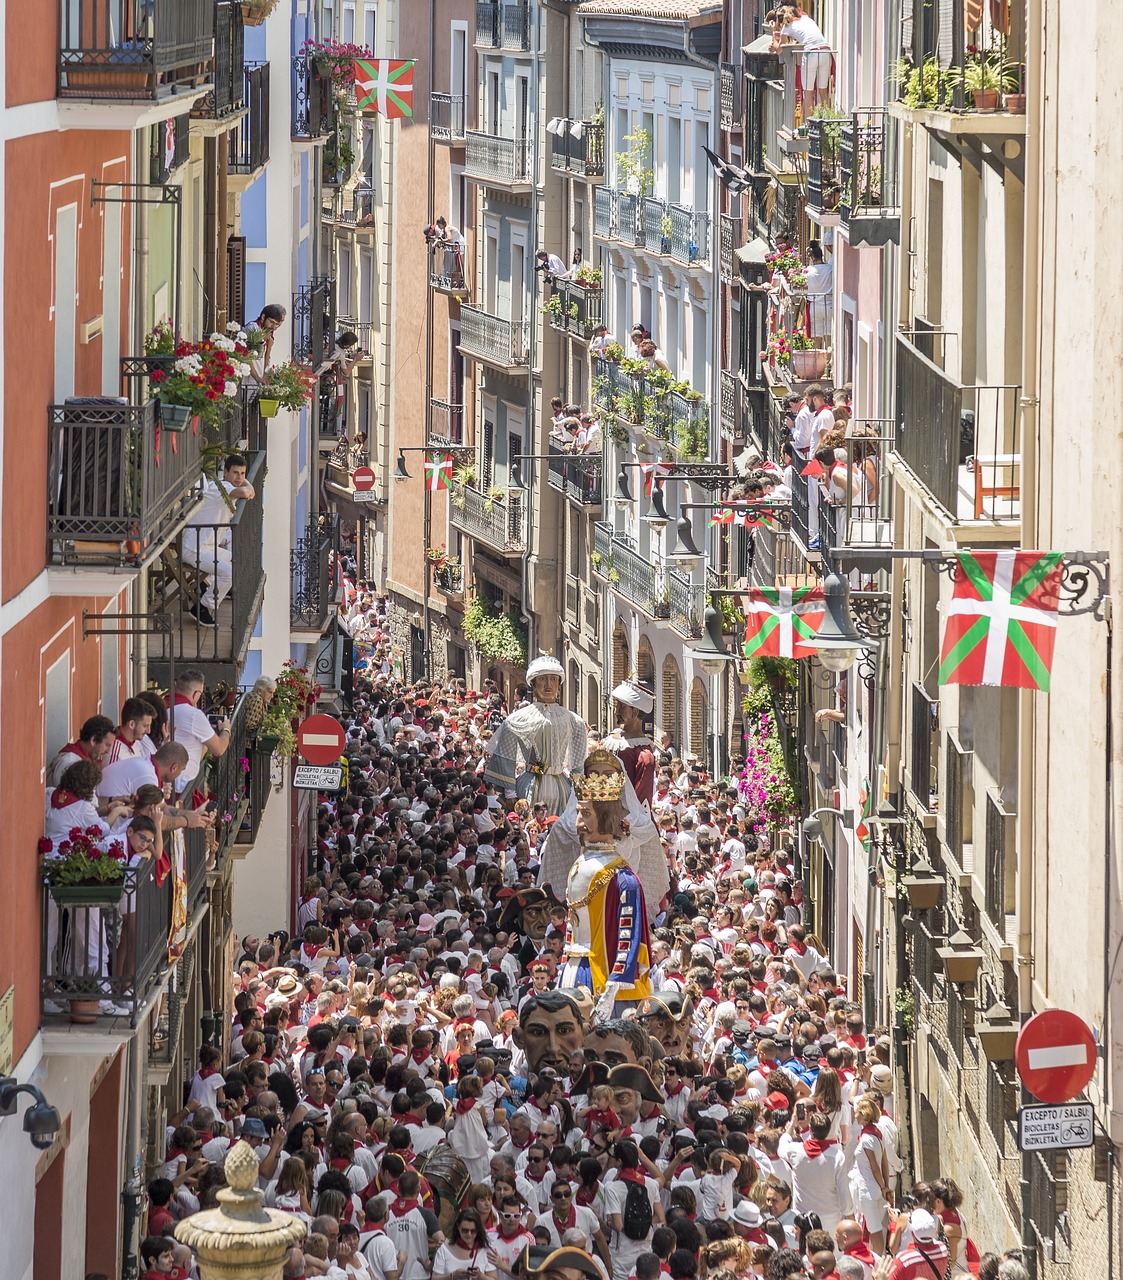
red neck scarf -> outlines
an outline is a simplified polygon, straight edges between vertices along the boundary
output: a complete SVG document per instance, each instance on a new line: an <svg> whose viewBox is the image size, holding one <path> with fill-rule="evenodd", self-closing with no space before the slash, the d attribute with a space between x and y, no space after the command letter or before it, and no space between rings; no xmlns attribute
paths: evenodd
<svg viewBox="0 0 1123 1280"><path fill-rule="evenodd" d="M761 1059L758 1065L758 1070L766 1076L778 1068L778 1064L775 1060Z"/></svg>
<svg viewBox="0 0 1123 1280"><path fill-rule="evenodd" d="M876 1265L877 1260L866 1241L859 1241L843 1250L844 1255L856 1258L871 1268Z"/></svg>
<svg viewBox="0 0 1123 1280"><path fill-rule="evenodd" d="M419 1204L418 1200L414 1198L409 1199L405 1199L399 1196L395 1198L390 1207L390 1216L397 1217L402 1216L414 1209L418 1208Z"/></svg>
<svg viewBox="0 0 1123 1280"><path fill-rule="evenodd" d="M597 1190L595 1186L591 1188L580 1186L577 1191L575 1197L576 1204L586 1207L590 1206L596 1202Z"/></svg>
<svg viewBox="0 0 1123 1280"><path fill-rule="evenodd" d="M75 794L60 787L52 792L50 804L52 809L56 811L76 803L80 802L81 798Z"/></svg>
<svg viewBox="0 0 1123 1280"><path fill-rule="evenodd" d="M465 1115L472 1110L477 1101L475 1098L461 1098L456 1101L455 1110L458 1115Z"/></svg>
<svg viewBox="0 0 1123 1280"><path fill-rule="evenodd" d="M618 1176L621 1180L637 1184L642 1186L645 1185L645 1175L638 1169L619 1169Z"/></svg>
<svg viewBox="0 0 1123 1280"><path fill-rule="evenodd" d="M789 940L787 949L802 957L807 954L808 949L806 943L793 940Z"/></svg>
<svg viewBox="0 0 1123 1280"><path fill-rule="evenodd" d="M809 1138L803 1141L803 1147L808 1157L812 1159L816 1158L831 1146L836 1145L836 1141L829 1139L821 1141L813 1138Z"/></svg>
<svg viewBox="0 0 1123 1280"><path fill-rule="evenodd" d="M563 1218L559 1218L556 1209L552 1210L552 1215L559 1237L566 1231L574 1228L576 1224L576 1210L571 1200L567 1215Z"/></svg>
<svg viewBox="0 0 1123 1280"><path fill-rule="evenodd" d="M862 1135L867 1135L875 1137L880 1141L883 1141L883 1136L879 1128L874 1124L867 1124L862 1127L861 1131Z"/></svg>
<svg viewBox="0 0 1123 1280"><path fill-rule="evenodd" d="M303 954L307 956L310 961L314 959L321 949L319 945L308 943L302 943L301 949Z"/></svg>
<svg viewBox="0 0 1123 1280"><path fill-rule="evenodd" d="M424 1065L429 1059L431 1050L427 1048L420 1050L415 1048L412 1052L412 1060L419 1066Z"/></svg>
<svg viewBox="0 0 1123 1280"><path fill-rule="evenodd" d="M685 1082L681 1081L673 1088L665 1086L664 1091L667 1098L671 1098L676 1096L686 1088Z"/></svg>
<svg viewBox="0 0 1123 1280"><path fill-rule="evenodd" d="M186 705L193 706L195 705L191 698L179 693L175 693L174 699L166 699L166 707Z"/></svg>
<svg viewBox="0 0 1123 1280"><path fill-rule="evenodd" d="M84 759L90 759L88 752L80 742L66 744L61 750L59 754L75 754Z"/></svg>

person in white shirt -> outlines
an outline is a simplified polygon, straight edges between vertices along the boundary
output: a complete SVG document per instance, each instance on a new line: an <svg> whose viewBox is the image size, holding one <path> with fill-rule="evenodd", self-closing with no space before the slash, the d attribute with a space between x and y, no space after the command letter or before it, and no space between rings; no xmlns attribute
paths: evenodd
<svg viewBox="0 0 1123 1280"><path fill-rule="evenodd" d="M231 732L229 719L223 716L216 731L206 715L200 711L198 705L204 689L205 679L202 673L194 668L180 673L175 683L171 713L173 721L173 741L184 746L188 754L188 763L176 782L177 791L182 792L194 781L201 769L204 752L208 750L214 758L223 756L231 743Z"/></svg>
<svg viewBox="0 0 1123 1280"><path fill-rule="evenodd" d="M815 107L829 105L832 56L829 45L822 31L809 15L800 11L796 6L786 6L779 10L778 28L774 28L773 52L786 44L795 44L802 50L801 73L804 122L809 119Z"/></svg>
<svg viewBox="0 0 1123 1280"><path fill-rule="evenodd" d="M243 455L232 453L226 457L222 481L206 478L201 481L201 505L186 525L182 537L182 560L198 569L206 576L207 585L196 602L186 610L200 625L211 627L218 626L213 614L232 587L232 559L230 526L237 500L253 500L256 496L254 488L246 479L247 465Z"/></svg>
<svg viewBox="0 0 1123 1280"><path fill-rule="evenodd" d="M163 745L151 756L126 757L104 768L96 792L104 799L133 797L143 785L154 785L163 789L168 782L176 782L188 766L190 754L182 743L171 742Z"/></svg>
<svg viewBox="0 0 1123 1280"><path fill-rule="evenodd" d="M823 250L819 243L812 241L808 248L808 264L805 269L806 287L810 317L810 334L818 348L829 348L832 344L834 311L833 302L833 263L825 261Z"/></svg>
<svg viewBox="0 0 1123 1280"><path fill-rule="evenodd" d="M837 1141L830 1139L831 1117L816 1110L810 1111L807 1136L801 1139L798 1112L807 1103L799 1103L787 1130L779 1140L779 1158L790 1168L793 1193L792 1207L797 1214L815 1213L819 1215L823 1228L831 1233L849 1210L851 1195L844 1149Z"/></svg>
<svg viewBox="0 0 1123 1280"><path fill-rule="evenodd" d="M386 1231L388 1200L384 1197L377 1197L368 1202L367 1209L366 1229L360 1234L359 1246L376 1280L398 1280L404 1258L404 1252L396 1248Z"/></svg>
<svg viewBox="0 0 1123 1280"><path fill-rule="evenodd" d="M146 755L141 745L150 730L152 721L152 709L146 702L137 698L127 698L122 707L120 723L110 750L108 763L113 763L123 758Z"/></svg>

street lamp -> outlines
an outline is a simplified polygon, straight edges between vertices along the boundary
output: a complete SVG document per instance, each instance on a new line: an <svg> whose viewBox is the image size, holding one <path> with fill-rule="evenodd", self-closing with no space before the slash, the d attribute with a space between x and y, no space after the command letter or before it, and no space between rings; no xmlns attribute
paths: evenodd
<svg viewBox="0 0 1123 1280"><path fill-rule="evenodd" d="M839 673L847 671L872 644L855 626L849 605L849 588L846 580L832 571L823 578L822 588L825 607L824 618L815 635L803 643L815 652L820 662L828 671Z"/></svg>
<svg viewBox="0 0 1123 1280"><path fill-rule="evenodd" d="M707 676L721 676L729 663L737 661L736 655L730 653L725 646L722 634L722 625L720 612L709 603L704 611L703 624L703 636L694 644L689 647L688 651L696 665Z"/></svg>
<svg viewBox="0 0 1123 1280"><path fill-rule="evenodd" d="M14 1077L0 1076L0 1118L15 1115L17 1099L20 1094L25 1094L35 1099L24 1115L23 1128L35 1148L43 1150L51 1147L61 1127L59 1111L47 1102L42 1093L36 1086L29 1084L19 1084Z"/></svg>

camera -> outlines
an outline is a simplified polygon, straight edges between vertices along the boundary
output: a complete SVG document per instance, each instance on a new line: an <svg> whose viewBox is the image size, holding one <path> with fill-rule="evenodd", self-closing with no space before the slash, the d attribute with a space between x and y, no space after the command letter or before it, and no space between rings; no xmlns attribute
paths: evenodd
<svg viewBox="0 0 1123 1280"><path fill-rule="evenodd" d="M435 222L423 226L423 234L427 244L431 244L436 240L440 238L440 231Z"/></svg>

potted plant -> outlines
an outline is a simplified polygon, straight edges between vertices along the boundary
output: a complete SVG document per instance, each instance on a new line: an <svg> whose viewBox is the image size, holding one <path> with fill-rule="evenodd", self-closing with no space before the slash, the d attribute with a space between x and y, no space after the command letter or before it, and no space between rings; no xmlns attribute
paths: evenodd
<svg viewBox="0 0 1123 1280"><path fill-rule="evenodd" d="M793 333L790 337L790 363L793 376L800 380L813 380L823 377L827 369L828 353L824 350L815 348L813 339L803 334Z"/></svg>
<svg viewBox="0 0 1123 1280"><path fill-rule="evenodd" d="M291 719L287 719L283 709L271 704L265 714L255 740L255 749L263 754L281 757L292 757L296 748L295 734Z"/></svg>
<svg viewBox="0 0 1123 1280"><path fill-rule="evenodd" d="M241 381L251 370L246 358L250 349L244 332L235 323L228 334L215 333L196 343L177 342L171 369L155 368L150 375L161 410L162 425L170 431L182 431L197 417L209 426L217 425L228 412Z"/></svg>
<svg viewBox="0 0 1123 1280"><path fill-rule="evenodd" d="M330 39L322 41L305 40L300 49L301 54L314 59L321 73L331 80L333 92L338 99L346 99L354 88L355 77L354 64L356 59L371 60L374 56L368 47L350 43Z"/></svg>
<svg viewBox="0 0 1123 1280"><path fill-rule="evenodd" d="M604 358L606 362L614 364L619 364L624 357L624 348L619 342L612 342L604 349Z"/></svg>
<svg viewBox="0 0 1123 1280"><path fill-rule="evenodd" d="M94 975L82 974L69 979L66 983L71 1022L77 1025L91 1025L97 1022L100 1011L100 1001L105 998L104 979Z"/></svg>
<svg viewBox="0 0 1123 1280"><path fill-rule="evenodd" d="M449 558L446 545L442 543L439 547L432 547L426 548L425 555L428 562L433 565L436 570L439 570L449 562Z"/></svg>
<svg viewBox="0 0 1123 1280"><path fill-rule="evenodd" d="M244 25L251 26L260 26L275 9L279 0L242 0L241 7Z"/></svg>
<svg viewBox="0 0 1123 1280"><path fill-rule="evenodd" d="M118 902L125 888L127 851L123 839L105 838L100 827L92 826L85 829L74 827L57 846L45 839L40 841L40 852L44 855L41 869L44 882L55 901L62 905L112 905Z"/></svg>
<svg viewBox="0 0 1123 1280"><path fill-rule="evenodd" d="M297 411L313 397L317 387L317 379L309 368L290 361L267 367L258 388L258 407L263 417L273 418L281 407L291 411Z"/></svg>
<svg viewBox="0 0 1123 1280"><path fill-rule="evenodd" d="M602 283L602 274L601 269L583 263L578 269L575 276L576 283L586 288L599 288Z"/></svg>
<svg viewBox="0 0 1123 1280"><path fill-rule="evenodd" d="M953 67L948 70L946 80L950 87L962 85L966 93L971 95L976 110L993 110L997 108L1000 93L1004 91L1016 91L1019 87L1018 69L1005 61L1004 46L1000 44L983 54L974 45L968 48L967 62L961 67Z"/></svg>

